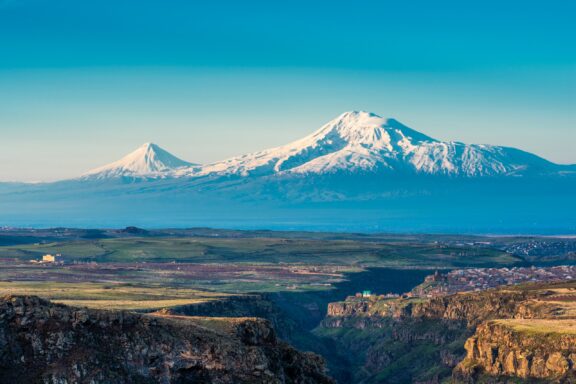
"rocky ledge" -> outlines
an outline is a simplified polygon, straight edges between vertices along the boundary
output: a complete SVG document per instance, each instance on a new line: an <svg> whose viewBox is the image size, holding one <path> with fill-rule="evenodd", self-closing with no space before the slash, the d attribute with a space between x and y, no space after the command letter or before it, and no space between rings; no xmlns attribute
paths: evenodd
<svg viewBox="0 0 576 384"><path fill-rule="evenodd" d="M315 354L300 352L278 339L267 321L256 318L217 318L138 314L124 311L110 311L68 307L30 296L7 296L0 299L0 383L44 383L49 384L86 383L298 383L334 383L325 373L323 360Z"/></svg>
<svg viewBox="0 0 576 384"><path fill-rule="evenodd" d="M428 319L439 319L462 322L467 328L473 328L485 320L499 318L557 318L558 307L539 301L546 298L552 293L538 289L530 289L522 290L517 287L509 290L503 289L492 289L480 292L470 292L426 299L417 298L399 299L381 299L374 297L367 299L348 298L347 301L330 303L324 325L338 328L343 322L365 324L368 318L374 323L391 318L399 320L419 318L423 320Z"/></svg>
<svg viewBox="0 0 576 384"><path fill-rule="evenodd" d="M482 324L478 327L475 334L466 341L465 348L467 352L466 358L455 368L453 377L455 382L462 382L473 383L481 381L506 382L512 377L524 379L541 379L547 382L566 383L576 383L576 320L523 320L511 319L489 321Z"/></svg>

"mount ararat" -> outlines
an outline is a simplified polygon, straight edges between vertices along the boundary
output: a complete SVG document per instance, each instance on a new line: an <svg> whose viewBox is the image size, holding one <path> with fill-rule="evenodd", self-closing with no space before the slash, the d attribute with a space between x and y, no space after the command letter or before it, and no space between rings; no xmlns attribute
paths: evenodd
<svg viewBox="0 0 576 384"><path fill-rule="evenodd" d="M92 170L77 178L50 183L30 184L0 184L0 225L17 226L62 226L107 227L134 225L150 227L176 227L203 226L248 228L380 231L507 233L576 233L576 165L560 165L515 148L438 141L393 119L386 119L371 113L354 111L342 114L310 135L286 145L209 164L197 164L179 159L155 144L147 143L118 161Z"/></svg>
<svg viewBox="0 0 576 384"><path fill-rule="evenodd" d="M493 176L544 175L575 172L576 167L559 165L518 149L488 145L472 145L456 142L441 142L414 130L393 119L388 119L363 111L345 112L308 136L283 146L244 155L223 161L205 165L192 164L177 158L155 144L147 143L120 160L84 174L82 179L131 178L192 178L208 176L229 176L234 175L243 177L296 175L301 174L374 173L382 175L422 175L474 177Z"/></svg>

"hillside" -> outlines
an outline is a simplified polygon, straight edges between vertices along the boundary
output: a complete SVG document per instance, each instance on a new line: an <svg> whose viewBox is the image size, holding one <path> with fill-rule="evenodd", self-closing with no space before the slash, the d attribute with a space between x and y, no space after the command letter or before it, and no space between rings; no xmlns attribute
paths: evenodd
<svg viewBox="0 0 576 384"><path fill-rule="evenodd" d="M0 347L3 352L0 356L0 382L44 383L48 382L101 383L121 382L152 383L333 383L325 374L321 357L308 353L302 353L277 339L273 330L265 320L251 318L203 318L180 316L156 316L117 311L109 311L68 307L30 296L5 296L0 301Z"/></svg>

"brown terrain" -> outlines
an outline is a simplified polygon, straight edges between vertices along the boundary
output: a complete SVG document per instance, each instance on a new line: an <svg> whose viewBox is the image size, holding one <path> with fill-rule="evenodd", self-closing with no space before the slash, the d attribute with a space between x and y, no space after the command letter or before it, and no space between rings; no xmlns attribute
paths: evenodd
<svg viewBox="0 0 576 384"><path fill-rule="evenodd" d="M333 383L325 374L323 360L317 355L300 352L277 338L274 331L266 320L255 318L219 318L174 316L169 313L141 314L130 312L69 307L32 296L6 296L0 299L0 383L7 383L186 383Z"/></svg>
<svg viewBox="0 0 576 384"><path fill-rule="evenodd" d="M512 319L508 320L496 320L484 322L476 329L476 333L466 341L465 347L467 352L466 358L455 368L454 381L475 382L475 378L483 377L485 382L491 377L494 382L504 381L506 376L524 379L541 379L546 381L569 382L576 382L576 320L537 320Z"/></svg>

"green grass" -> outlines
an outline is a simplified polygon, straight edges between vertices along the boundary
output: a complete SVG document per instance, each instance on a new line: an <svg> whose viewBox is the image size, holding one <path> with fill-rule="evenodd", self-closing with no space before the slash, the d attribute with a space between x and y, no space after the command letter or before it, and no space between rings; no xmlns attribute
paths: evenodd
<svg viewBox="0 0 576 384"><path fill-rule="evenodd" d="M32 243L0 247L0 258L16 258L16 262L0 261L0 293L34 294L72 305L130 309L156 308L213 299L213 295L242 294L253 292L293 292L326 291L345 278L344 272L359 272L368 267L421 268L511 265L518 262L517 258L493 249L464 246L439 246L429 242L407 241L366 241L350 239L256 237L125 237L119 238L71 240L42 243ZM32 265L26 261L42 258L45 253L61 253L69 264L64 266ZM210 269L205 273L200 269L204 266L221 266L219 270ZM96 265L84 264L95 261Z"/></svg>
<svg viewBox="0 0 576 384"><path fill-rule="evenodd" d="M342 240L289 239L275 238L117 238L97 240L83 240L0 247L0 257L13 257L25 260L38 259L45 253L60 253L70 260L85 260L101 262L162 262L171 261L201 263L293 263L391 267L446 267L511 265L519 262L518 258L494 249L450 246L438 246L427 243L408 242L402 243L389 243Z"/></svg>

